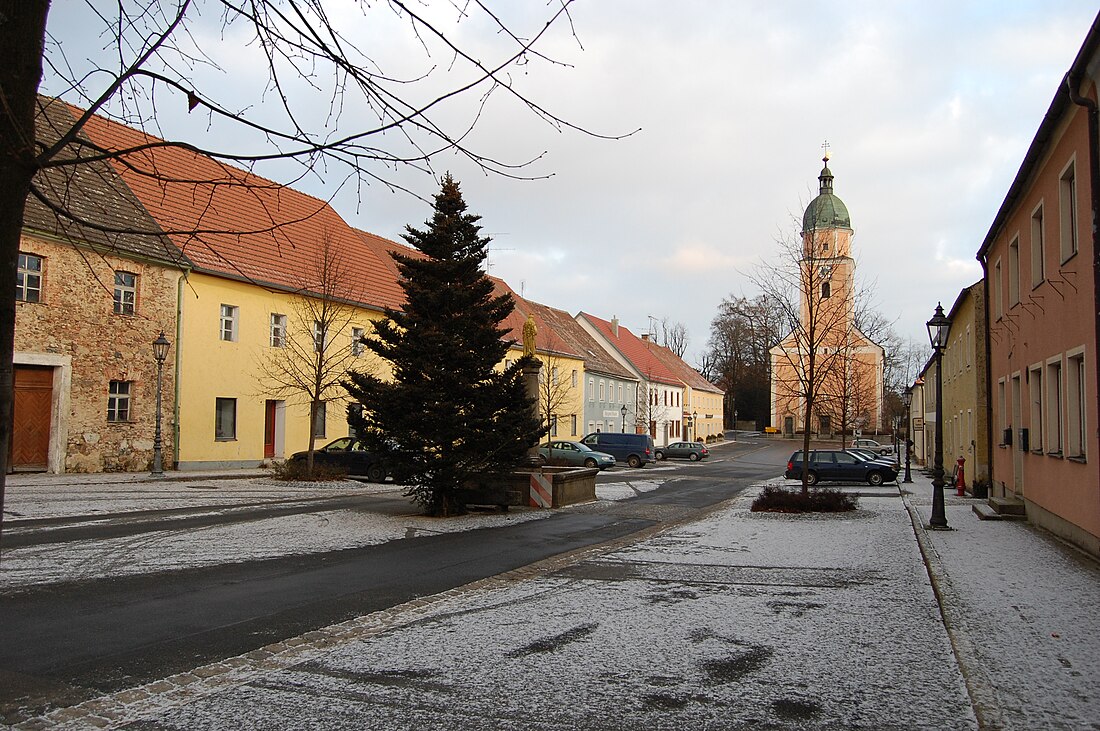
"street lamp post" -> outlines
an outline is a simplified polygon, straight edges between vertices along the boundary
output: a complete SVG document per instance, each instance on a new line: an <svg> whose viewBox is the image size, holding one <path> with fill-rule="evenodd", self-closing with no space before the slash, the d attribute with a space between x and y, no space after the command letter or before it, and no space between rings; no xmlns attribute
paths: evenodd
<svg viewBox="0 0 1100 731"><path fill-rule="evenodd" d="M157 364L156 399L155 420L155 430L153 452L153 462L151 475L158 477L163 476L162 439L162 376L163 366L168 354L171 344L162 331L152 344L154 357Z"/></svg>
<svg viewBox="0 0 1100 731"><path fill-rule="evenodd" d="M936 382L935 387L936 417L934 449L933 490L933 504L929 527L936 530L950 530L946 519L943 488L944 484L943 445L942 370L942 356L947 340L950 322L943 312L941 304L937 304L934 316L926 323L936 362Z"/></svg>
<svg viewBox="0 0 1100 731"><path fill-rule="evenodd" d="M912 483L910 467L910 462L911 440L910 436L911 424L911 416L912 388L910 385L902 395L902 400L906 410L905 449L905 469L903 483Z"/></svg>
<svg viewBox="0 0 1100 731"><path fill-rule="evenodd" d="M622 418L622 424L621 433L625 433L625 421L627 413L627 408L625 404L621 407L620 411Z"/></svg>
<svg viewBox="0 0 1100 731"><path fill-rule="evenodd" d="M698 418L697 411L693 410L692 415L692 436L694 441L698 441Z"/></svg>

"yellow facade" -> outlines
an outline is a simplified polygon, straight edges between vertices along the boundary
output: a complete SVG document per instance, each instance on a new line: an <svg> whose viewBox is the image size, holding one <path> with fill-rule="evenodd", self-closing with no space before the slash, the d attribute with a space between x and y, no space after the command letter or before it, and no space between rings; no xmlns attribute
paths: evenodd
<svg viewBox="0 0 1100 731"><path fill-rule="evenodd" d="M696 440L711 440L724 433L723 419L724 407L724 398L723 394L694 389L688 386L686 403L690 404L690 408L694 421L692 437Z"/></svg>
<svg viewBox="0 0 1100 731"><path fill-rule="evenodd" d="M177 356L178 388L177 406L178 468L192 469L259 466L265 459L265 424L273 421L272 459L284 459L294 452L309 448L309 398L304 392L294 395L276 394L272 384L266 382L264 363L271 355L271 314L287 316L287 337L311 340L312 334L295 322L296 295L266 289L253 284L194 273L181 285ZM316 447L349 433L345 410L349 401L339 388L326 406L324 437L318 437ZM363 308L353 308L348 326L328 335L330 341L350 346L352 326L371 332L369 322L382 314ZM235 401L235 428L231 437L215 435L218 399ZM236 308L234 339L222 339L222 305ZM353 369L378 368L378 361L369 352L348 361Z"/></svg>
<svg viewBox="0 0 1100 731"><path fill-rule="evenodd" d="M557 353L551 354L541 351L535 354L541 363L539 391L539 408L545 422L545 413L549 410L556 419L556 428L549 436L561 439L578 439L584 435L584 398L585 362L581 359ZM512 347L506 356L503 366L515 361L524 355L521 347Z"/></svg>

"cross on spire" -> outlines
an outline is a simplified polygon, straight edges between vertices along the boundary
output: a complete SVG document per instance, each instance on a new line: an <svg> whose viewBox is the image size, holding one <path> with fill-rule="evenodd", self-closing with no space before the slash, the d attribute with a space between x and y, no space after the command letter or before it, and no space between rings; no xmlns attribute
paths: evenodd
<svg viewBox="0 0 1100 731"><path fill-rule="evenodd" d="M821 146L825 150L824 154L823 161L827 163L830 158L829 151L830 144L826 139Z"/></svg>

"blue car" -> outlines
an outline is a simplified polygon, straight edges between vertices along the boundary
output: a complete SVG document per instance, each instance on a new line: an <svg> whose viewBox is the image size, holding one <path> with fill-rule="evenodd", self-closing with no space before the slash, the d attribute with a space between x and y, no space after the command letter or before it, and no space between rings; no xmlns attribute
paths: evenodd
<svg viewBox="0 0 1100 731"><path fill-rule="evenodd" d="M849 482L866 482L874 487L897 479L897 470L895 466L874 461L869 461L843 450L812 450L809 459L807 481L810 486L824 481ZM784 475L786 479L801 480L803 469L803 453L798 451L793 454L788 462Z"/></svg>

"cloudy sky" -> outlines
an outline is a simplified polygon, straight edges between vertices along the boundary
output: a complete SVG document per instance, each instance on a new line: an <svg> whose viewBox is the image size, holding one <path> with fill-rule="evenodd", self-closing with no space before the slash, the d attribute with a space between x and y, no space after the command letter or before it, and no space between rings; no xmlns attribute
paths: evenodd
<svg viewBox="0 0 1100 731"><path fill-rule="evenodd" d="M828 140L836 193L850 208L859 278L874 291L874 303L903 337L925 340L924 323L939 300L948 308L961 288L981 279L975 254L1062 77L1096 16L1096 0L945 2L716 0L576 0L569 23L555 25L538 47L562 66L533 61L512 71L516 87L561 118L601 135L635 134L614 141L550 125L494 94L468 142L488 154L513 162L544 154L524 172L549 179L518 181L485 174L467 160L446 155L435 162L436 173L450 169L461 182L468 203L491 237L490 271L529 298L567 311L617 317L637 334L650 328L653 319L684 323L691 337L686 359L694 365L707 342L711 320L724 297L754 294L748 274L776 255L776 239L797 232L792 220L817 193L823 142ZM406 223L421 226L431 211L423 201L381 185L351 186L335 175L301 180L295 187L332 200L350 224L398 241ZM240 38L220 31L211 13L192 33L223 69L215 81L220 88L255 86ZM376 8L367 11L371 36L365 42L405 74L424 67L424 51L399 23L388 27ZM83 55L82 16L66 3L54 3L49 30L73 62ZM505 5L522 32L535 33L554 9L540 0L525 5L510 0ZM486 22L460 23L456 38L491 57L497 37ZM400 170L392 178L427 198L435 191L431 177ZM60 83L48 72L43 90L60 94ZM446 59L435 54L436 77L450 70ZM338 19L350 34L363 15ZM454 16L448 4L436 3L428 12Z"/></svg>

